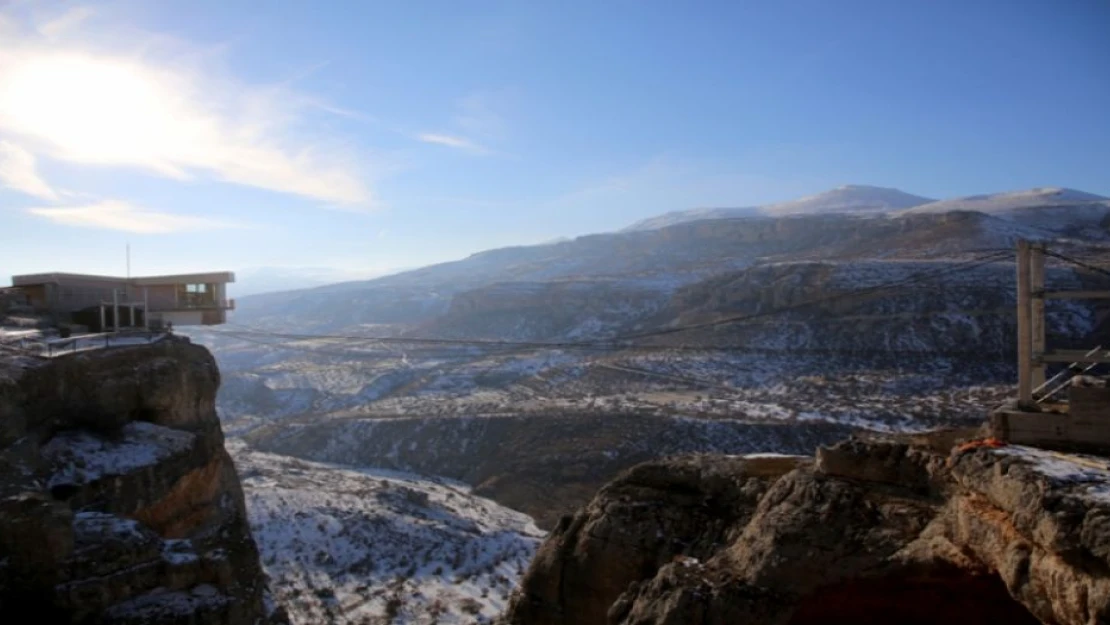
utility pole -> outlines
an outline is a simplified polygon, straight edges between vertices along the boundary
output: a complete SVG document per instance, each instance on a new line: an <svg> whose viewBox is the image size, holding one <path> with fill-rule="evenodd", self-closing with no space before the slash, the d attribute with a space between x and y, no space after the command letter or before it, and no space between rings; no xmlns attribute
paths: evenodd
<svg viewBox="0 0 1110 625"><path fill-rule="evenodd" d="M1030 244L1030 283L1031 341L1031 384L1034 391L1041 388L1044 384L1046 379L1044 359L1046 348L1045 295L1045 253L1046 247L1043 242Z"/></svg>
<svg viewBox="0 0 1110 625"><path fill-rule="evenodd" d="M1033 402L1033 366L1032 361L1033 339L1032 317L1031 246L1029 241L1022 239L1017 242L1017 349L1018 371L1018 405L1023 408L1031 406Z"/></svg>

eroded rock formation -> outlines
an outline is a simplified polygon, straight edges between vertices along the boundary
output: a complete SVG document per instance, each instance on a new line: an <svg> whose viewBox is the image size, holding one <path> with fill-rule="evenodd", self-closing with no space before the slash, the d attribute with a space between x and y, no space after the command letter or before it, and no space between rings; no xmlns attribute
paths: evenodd
<svg viewBox="0 0 1110 625"><path fill-rule="evenodd" d="M125 623L254 624L268 620L264 603L264 579L246 517L243 495L235 468L223 446L223 435L213 406L220 374L209 352L182 339L169 338L153 344L80 353L47 360L8 358L0 362L0 613L8 615L25 609L51 623Z"/></svg>
<svg viewBox="0 0 1110 625"><path fill-rule="evenodd" d="M1110 459L1069 455L1019 447L958 446L958 433L850 441L820 450L816 458L700 457L674 459L637 467L604 488L587 507L562 521L539 552L504 620L515 625L655 625L752 623L794 625L841 623L1050 623L1074 625L1110 622Z"/></svg>

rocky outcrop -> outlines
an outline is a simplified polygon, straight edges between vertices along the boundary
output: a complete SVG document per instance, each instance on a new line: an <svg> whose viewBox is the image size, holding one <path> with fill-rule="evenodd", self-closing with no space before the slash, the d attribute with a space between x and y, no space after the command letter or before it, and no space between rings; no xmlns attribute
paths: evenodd
<svg viewBox="0 0 1110 625"><path fill-rule="evenodd" d="M29 609L51 623L129 623L250 624L266 622L264 578L247 522L243 495L235 469L223 445L223 435L213 406L220 374L209 352L182 339L168 338L152 344L79 353L48 360L10 358L0 363L0 614Z"/></svg>
<svg viewBox="0 0 1110 625"><path fill-rule="evenodd" d="M854 439L820 450L816 459L720 457L672 459L635 468L604 488L587 507L560 523L539 552L504 620L515 625L653 625L750 623L805 625L813 623L1013 623L1096 624L1110 621L1110 459L1060 454L1030 448L958 445L958 432L915 437Z"/></svg>

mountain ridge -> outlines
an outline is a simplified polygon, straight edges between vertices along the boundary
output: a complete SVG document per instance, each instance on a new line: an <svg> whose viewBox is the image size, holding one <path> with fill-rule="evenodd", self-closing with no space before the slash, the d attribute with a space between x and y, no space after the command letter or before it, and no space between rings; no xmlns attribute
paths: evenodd
<svg viewBox="0 0 1110 625"><path fill-rule="evenodd" d="M784 202L742 207L699 208L673 211L639 221L623 229L622 232L656 229L693 221L843 212L862 214L912 212L945 212L961 210L999 214L1043 206L1096 204L1110 201L1108 197L1065 187L1035 187L1027 189L944 199L933 199L904 192L899 189L866 185L848 184L823 192Z"/></svg>
<svg viewBox="0 0 1110 625"><path fill-rule="evenodd" d="M503 270L517 268L528 274L527 265L538 268L526 279L550 279L574 274L560 271L559 261L572 262L583 245L608 243L618 248L631 237L649 236L650 232L679 233L672 228L693 228L695 224L715 220L752 219L764 220L787 219L815 219L828 215L848 214L863 217L899 217L956 212L978 212L1016 222L1015 227L1031 226L1035 229L1059 229L1061 220L1075 219L1082 228L1099 227L1110 220L1110 199L1094 194L1060 187L1040 187L1024 190L940 200L913 195L892 188L858 185L845 185L825 192L761 207L707 208L673 212L644 220L618 231L597 233L534 245L518 245L484 250L457 260L444 262L364 280L352 280L297 289L283 289L277 299L275 293L259 293L238 298L238 304L249 311L257 303L265 307L274 301L304 296L378 289L418 288L428 292L446 287L446 292L502 281L519 280L523 277ZM1033 214L1039 211L1045 213L1042 219ZM503 274L492 278L482 274ZM1036 231L1026 229L1026 234L1032 235ZM1082 207L1082 214L1072 208Z"/></svg>
<svg viewBox="0 0 1110 625"><path fill-rule="evenodd" d="M736 208L709 208L674 211L639 221L625 228L622 232L656 229L691 221L753 217L769 217L840 212L864 213L888 212L936 202L930 198L910 194L894 188L854 184L847 184L822 192L783 202Z"/></svg>

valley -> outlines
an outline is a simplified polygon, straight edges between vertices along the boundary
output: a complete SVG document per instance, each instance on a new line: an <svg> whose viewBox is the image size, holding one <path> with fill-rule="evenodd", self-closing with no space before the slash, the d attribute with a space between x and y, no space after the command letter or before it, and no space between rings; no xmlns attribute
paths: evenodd
<svg viewBox="0 0 1110 625"><path fill-rule="evenodd" d="M416 623L436 605L437 622L469 622L456 609L465 601L477 622L486 622L504 606L540 535L586 504L602 485L633 466L678 455L810 454L854 434L912 432L980 425L987 411L1012 396L1015 322L1012 247L1018 238L1051 238L1053 248L1085 265L1050 259L1046 279L1055 288L1107 289L1110 281L1096 269L1110 264L1110 201L1051 190L917 206L898 193L856 186L764 210L681 214L621 231L539 246L493 250L461 260L373 280L246 297L228 326L188 331L215 354L223 376L217 406L239 463L263 557L291 549L277 528L289 523L301 528L297 553L330 553L341 538L346 550L370 549L380 567L360 575L350 562L306 556L265 564L294 622L358 622L356 616ZM1048 303L1048 339L1059 348L1110 340L1110 309L1097 302L1067 300ZM390 527L426 521L440 519L422 530L454 553L426 553L427 566L404 559L417 547ZM388 492L417 492L420 506L397 505ZM446 505L447 487L457 498L452 520L431 509ZM466 579L451 578L445 558L472 572ZM486 536L510 540L487 557ZM485 528L470 536L458 528L473 521Z"/></svg>
<svg viewBox="0 0 1110 625"><path fill-rule="evenodd" d="M0 0L0 623L87 625L1110 625L1110 37L1110 2L343 2Z"/></svg>

